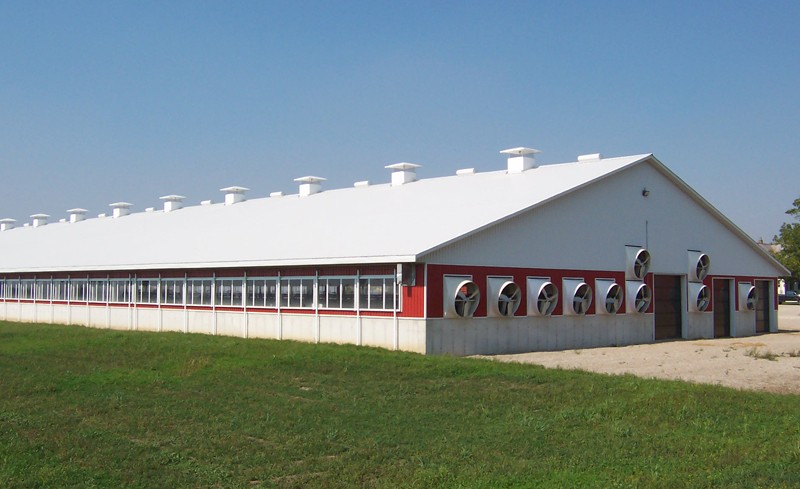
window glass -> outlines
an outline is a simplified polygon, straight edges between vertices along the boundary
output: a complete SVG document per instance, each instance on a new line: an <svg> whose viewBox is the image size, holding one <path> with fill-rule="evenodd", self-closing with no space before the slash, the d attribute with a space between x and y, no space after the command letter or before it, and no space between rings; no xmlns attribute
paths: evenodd
<svg viewBox="0 0 800 489"><path fill-rule="evenodd" d="M319 278L317 286L317 299L319 308L335 308L339 306L333 301L329 304L328 299L329 287L337 287L332 283L333 279L329 279Z"/></svg>
<svg viewBox="0 0 800 489"><path fill-rule="evenodd" d="M193 305L212 305L212 287L213 281L210 279L189 279L187 282L187 303Z"/></svg>
<svg viewBox="0 0 800 489"><path fill-rule="evenodd" d="M129 280L125 279L112 279L109 283L109 302L118 303L129 303L131 298L131 285Z"/></svg>
<svg viewBox="0 0 800 489"><path fill-rule="evenodd" d="M19 298L29 300L34 298L34 286L35 284L33 280L23 280L20 285Z"/></svg>
<svg viewBox="0 0 800 489"><path fill-rule="evenodd" d="M216 305L225 306L242 306L242 279L217 279L215 284L216 290Z"/></svg>
<svg viewBox="0 0 800 489"><path fill-rule="evenodd" d="M364 277L359 280L359 308L363 310L391 310L395 306L399 308L399 297L397 288L395 285L393 276L378 276L374 277Z"/></svg>
<svg viewBox="0 0 800 489"><path fill-rule="evenodd" d="M356 278L343 278L341 282L341 308L346 309L355 310L356 306L355 302L356 288Z"/></svg>
<svg viewBox="0 0 800 489"><path fill-rule="evenodd" d="M243 279L236 279L231 281L232 296L232 300L231 305L236 306L241 306L243 302Z"/></svg>
<svg viewBox="0 0 800 489"><path fill-rule="evenodd" d="M8 298L15 299L19 298L19 281L15 280L8 283Z"/></svg>
<svg viewBox="0 0 800 489"><path fill-rule="evenodd" d="M310 278L293 277L289 278L281 278L281 307L298 308L314 308L314 299L313 292L315 278Z"/></svg>
<svg viewBox="0 0 800 489"><path fill-rule="evenodd" d="M317 296L319 303L319 307L325 309L355 309L355 277L320 277L317 286Z"/></svg>
<svg viewBox="0 0 800 489"><path fill-rule="evenodd" d="M69 300L69 284L67 280L60 279L53 281L52 292L52 299L59 301L65 301Z"/></svg>
<svg viewBox="0 0 800 489"><path fill-rule="evenodd" d="M90 280L88 287L89 291L88 293L90 302L107 302L107 282L104 280Z"/></svg>
<svg viewBox="0 0 800 489"><path fill-rule="evenodd" d="M69 301L86 301L88 297L88 280L74 279L70 281L70 288Z"/></svg>
<svg viewBox="0 0 800 489"><path fill-rule="evenodd" d="M162 290L161 288L162 303L167 304L183 304L183 289L184 279L165 279L161 281Z"/></svg>
<svg viewBox="0 0 800 489"><path fill-rule="evenodd" d="M252 278L247 280L247 306L256 307L275 307L276 301L277 279L273 278Z"/></svg>
<svg viewBox="0 0 800 489"><path fill-rule="evenodd" d="M136 298L136 302L141 303L158 303L158 289L159 281L155 279L137 279Z"/></svg>

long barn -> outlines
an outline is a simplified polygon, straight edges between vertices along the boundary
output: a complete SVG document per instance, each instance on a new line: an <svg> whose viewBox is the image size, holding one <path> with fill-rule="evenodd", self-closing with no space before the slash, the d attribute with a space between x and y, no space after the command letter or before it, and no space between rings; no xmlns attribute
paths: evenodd
<svg viewBox="0 0 800 489"><path fill-rule="evenodd" d="M497 171L458 170L453 176L417 179L418 164L390 164L390 183L357 182L352 188L323 190L324 177L300 177L298 193L248 199L246 187L225 187L223 202L184 206L182 195L163 196L163 208L131 213L131 203L111 203L111 213L88 218L86 209L70 209L66 218L48 224L49 215L35 214L21 227L11 218L0 220L0 319L143 331L169 331L366 345L431 354L490 354L646 343L664 339L748 336L777 330L777 278L788 272L749 237L651 154L606 158L598 154L580 156L573 163L538 165L533 148L506 149L507 167Z"/></svg>

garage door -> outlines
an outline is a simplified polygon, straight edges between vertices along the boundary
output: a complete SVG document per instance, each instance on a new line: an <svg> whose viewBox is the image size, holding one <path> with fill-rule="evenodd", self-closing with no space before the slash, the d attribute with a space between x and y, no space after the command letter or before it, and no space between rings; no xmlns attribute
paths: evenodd
<svg viewBox="0 0 800 489"><path fill-rule="evenodd" d="M755 286L758 291L758 300L756 310L756 333L762 333L769 332L770 328L770 317L769 313L772 308L772 299L770 296L770 285L769 281L755 281Z"/></svg>
<svg viewBox="0 0 800 489"><path fill-rule="evenodd" d="M654 278L654 304L655 326L655 340L681 338L681 331L683 304L681 293L681 276L657 275Z"/></svg>
<svg viewBox="0 0 800 489"><path fill-rule="evenodd" d="M714 331L714 337L729 337L731 320L730 280L726 279L715 279L713 282L713 309Z"/></svg>

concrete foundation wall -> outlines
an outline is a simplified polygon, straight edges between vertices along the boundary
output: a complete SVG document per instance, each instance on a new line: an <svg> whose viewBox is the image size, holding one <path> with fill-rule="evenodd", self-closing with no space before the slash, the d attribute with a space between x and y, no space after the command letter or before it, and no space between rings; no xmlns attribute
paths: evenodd
<svg viewBox="0 0 800 489"><path fill-rule="evenodd" d="M70 306L59 304L3 303L0 307L0 319L27 322L47 322L123 330L156 331L170 331L245 337L361 345L431 354L471 355L574 349L647 343L654 342L653 314L637 314L499 318L437 319L408 319L384 317L327 316L270 313L91 306ZM683 337L687 339L713 338L713 313L687 313ZM755 335L755 313L748 311L733 311L731 333L735 337Z"/></svg>
<svg viewBox="0 0 800 489"><path fill-rule="evenodd" d="M713 313L709 312L688 312L684 314L685 321L683 338L687 339L714 338L714 324Z"/></svg>
<svg viewBox="0 0 800 489"><path fill-rule="evenodd" d="M447 353L457 355L490 354L572 349L645 343L653 342L653 317L650 313L608 316L596 315L588 317L578 316L453 319L433 319L428 321L426 352L432 354Z"/></svg>
<svg viewBox="0 0 800 489"><path fill-rule="evenodd" d="M306 342L318 342L362 345L426 353L425 320L384 317L330 316L308 314L285 314L254 312L171 309L77 305L18 303L0 303L0 320L80 325L104 329L131 330L161 332L171 331L253 338L288 339Z"/></svg>
<svg viewBox="0 0 800 489"><path fill-rule="evenodd" d="M247 321L248 325L248 337L251 338L277 339L281 339L280 332L279 315L275 314L257 313L248 313Z"/></svg>
<svg viewBox="0 0 800 489"><path fill-rule="evenodd" d="M756 315L755 311L748 311L737 311L732 314L731 335L734 337L738 337L751 336L756 334Z"/></svg>

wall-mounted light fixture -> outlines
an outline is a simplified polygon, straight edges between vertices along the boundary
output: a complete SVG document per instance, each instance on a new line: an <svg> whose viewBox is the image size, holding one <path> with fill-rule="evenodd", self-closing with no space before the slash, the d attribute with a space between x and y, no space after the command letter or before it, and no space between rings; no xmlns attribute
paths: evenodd
<svg viewBox="0 0 800 489"><path fill-rule="evenodd" d="M641 192L642 196L646 198L649 196L650 192L650 191L648 188L644 187Z"/></svg>

